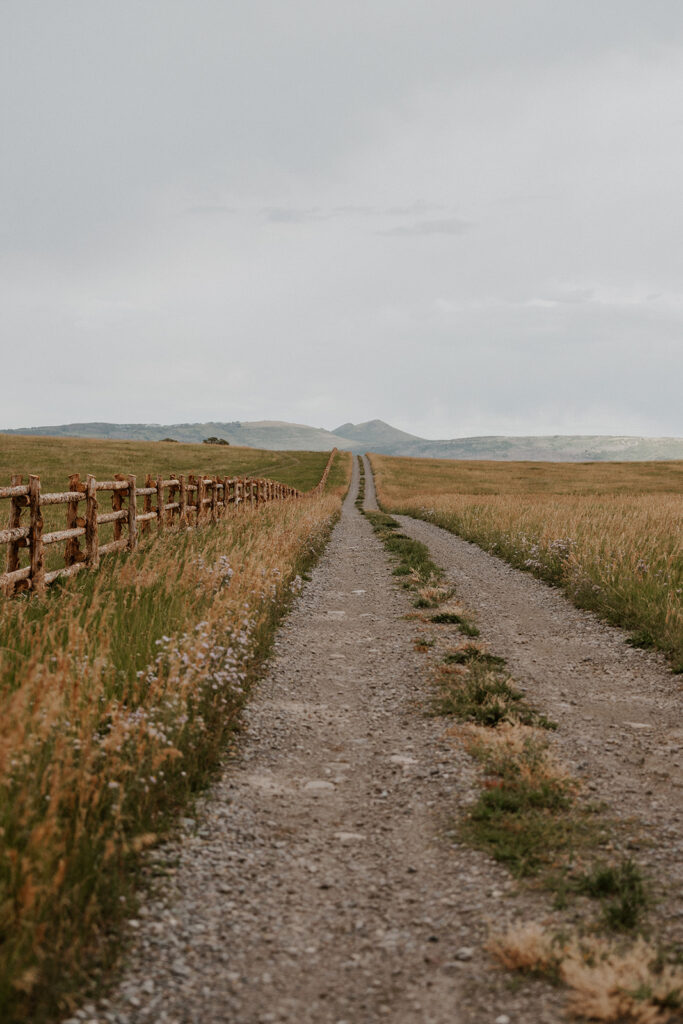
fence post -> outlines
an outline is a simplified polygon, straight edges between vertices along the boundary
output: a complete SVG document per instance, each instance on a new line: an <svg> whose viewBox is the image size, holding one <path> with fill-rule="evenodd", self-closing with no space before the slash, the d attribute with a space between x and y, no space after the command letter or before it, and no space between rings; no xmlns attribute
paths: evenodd
<svg viewBox="0 0 683 1024"><path fill-rule="evenodd" d="M197 503L197 512L196 516L197 520L197 526L204 517L204 503L205 492L204 477L203 473L198 474L196 479L197 487L196 497Z"/></svg>
<svg viewBox="0 0 683 1024"><path fill-rule="evenodd" d="M156 481L157 503L157 524L158 532L163 531L164 525L165 500L164 497L163 474L158 474Z"/></svg>
<svg viewBox="0 0 683 1024"><path fill-rule="evenodd" d="M30 553L31 585L34 592L41 592L45 587L44 550L42 541L43 523L41 508L41 499L40 476L29 475L29 494L30 528L29 541Z"/></svg>
<svg viewBox="0 0 683 1024"><path fill-rule="evenodd" d="M171 472L170 476L171 482L168 489L168 504L175 503L177 500L177 496L179 485L175 474ZM172 526L176 512L175 508L167 511L166 520L166 524Z"/></svg>
<svg viewBox="0 0 683 1024"><path fill-rule="evenodd" d="M111 497L111 502L112 508L115 512L119 512L123 510L123 498L121 490L113 489ZM122 537L123 528L121 520L119 519L113 523L113 535L114 541L119 541ZM114 474L114 481L121 482L126 479L123 474Z"/></svg>
<svg viewBox="0 0 683 1024"><path fill-rule="evenodd" d="M213 477L211 483L211 497L210 514L212 523L217 521L217 498L218 478Z"/></svg>
<svg viewBox="0 0 683 1024"><path fill-rule="evenodd" d="M143 501L143 512L148 513L152 512L152 496L149 494L145 494ZM144 535L149 534L150 526L150 521L146 520L141 527L140 533ZM152 475L148 473L145 478L145 487L149 488L154 486L154 481Z"/></svg>
<svg viewBox="0 0 683 1024"><path fill-rule="evenodd" d="M65 567L68 567L83 560L83 553L80 546L79 538L71 538L66 542L64 556ZM67 502L66 517L66 529L72 529L85 525L83 519L79 521L78 510L78 499ZM68 488L69 492L82 492L85 486L80 481L80 475L76 473L69 476Z"/></svg>
<svg viewBox="0 0 683 1024"><path fill-rule="evenodd" d="M10 498L10 512L8 526L11 530L20 527L21 523L21 514L22 510L28 503L28 499L24 496L19 496ZM13 572L20 568L20 551L21 547L25 547L27 543L25 539L9 542L7 553L7 572ZM21 475L12 475L11 480L11 486L20 486L23 479ZM15 588L19 585L15 584Z"/></svg>
<svg viewBox="0 0 683 1024"><path fill-rule="evenodd" d="M184 474L179 475L179 525L184 528L187 524L186 511L187 494Z"/></svg>
<svg viewBox="0 0 683 1024"><path fill-rule="evenodd" d="M99 553L98 524L97 520L98 508L96 481L94 475L88 474L86 485L86 512L85 521L86 561L89 568L93 569L99 566Z"/></svg>
<svg viewBox="0 0 683 1024"><path fill-rule="evenodd" d="M128 475L128 550L133 551L137 546L138 541L137 530L137 508L136 479L136 475Z"/></svg>

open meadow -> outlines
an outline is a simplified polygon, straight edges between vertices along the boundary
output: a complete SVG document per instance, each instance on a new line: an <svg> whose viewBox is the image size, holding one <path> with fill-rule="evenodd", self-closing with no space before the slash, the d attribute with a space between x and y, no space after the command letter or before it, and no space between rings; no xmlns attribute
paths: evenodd
<svg viewBox="0 0 683 1024"><path fill-rule="evenodd" d="M312 489L320 478L328 458L329 452L275 451L219 445L160 442L116 441L91 439L44 437L0 434L0 485L7 483L11 474L40 474L42 490L66 490L70 474L79 473L83 480L88 472L100 479L109 479L114 473L136 474L140 482L148 474L185 474L203 472L210 475L266 477L305 491Z"/></svg>
<svg viewBox="0 0 683 1024"><path fill-rule="evenodd" d="M223 757L240 708L269 648L276 624L302 586L301 575L317 558L338 515L350 475L351 455L336 455L324 492L298 499L228 510L218 521L187 530L175 527L148 538L136 551L107 557L98 569L54 585L44 595L20 596L0 602L0 1003L2 1021L41 1021L74 1007L73 996L113 956L117 920L131 913L139 854L167 829ZM198 445L72 441L14 438L0 448L1 478L13 473L38 473L47 486L63 488L69 473L202 471L206 473L266 475L309 491L322 475L329 453L265 452Z"/></svg>
<svg viewBox="0 0 683 1024"><path fill-rule="evenodd" d="M560 586L579 607L591 609L613 624L629 629L635 643L664 650L676 671L683 671L683 462L611 463L519 463L428 460L372 455L379 503L386 511L411 515L442 527L554 585Z"/></svg>

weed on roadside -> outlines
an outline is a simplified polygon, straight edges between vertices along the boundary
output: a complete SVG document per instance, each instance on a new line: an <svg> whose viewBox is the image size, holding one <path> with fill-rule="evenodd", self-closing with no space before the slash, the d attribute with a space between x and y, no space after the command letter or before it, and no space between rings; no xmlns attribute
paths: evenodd
<svg viewBox="0 0 683 1024"><path fill-rule="evenodd" d="M506 969L547 978L555 983L560 982L569 988L568 1009L574 1016L593 1021L639 1024L664 1024L682 1019L683 1001L683 968L640 937L630 944L602 938L581 936L575 932L569 935L554 934L539 923L516 924L503 935L492 936L486 948Z"/></svg>
<svg viewBox="0 0 683 1024"><path fill-rule="evenodd" d="M438 686L433 707L437 714L454 716L461 720L484 726L494 727L502 722L516 722L527 725L537 724L542 717L526 704L520 691L515 688L507 674L489 669L485 662L470 663L467 673L455 675L446 668L437 676Z"/></svg>
<svg viewBox="0 0 683 1024"><path fill-rule="evenodd" d="M558 856L573 854L577 849L601 840L601 830L589 811L576 805L576 786L553 756L541 731L527 725L503 723L493 729L480 726L467 726L459 730L467 750L483 764L486 774L481 792L462 825L462 833L468 841L487 850L517 877L529 877L556 863Z"/></svg>
<svg viewBox="0 0 683 1024"><path fill-rule="evenodd" d="M474 663L483 665L490 669L503 668L506 664L505 659L499 656L492 655L481 648L473 644L466 644L461 647L448 652L444 655L444 664L455 664L470 665Z"/></svg>
<svg viewBox="0 0 683 1024"><path fill-rule="evenodd" d="M482 765L486 773L480 795L470 809L460 831L467 841L486 850L518 877L535 877L544 888L555 892L555 909L565 909L577 895L600 902L601 914L592 927L613 932L628 932L637 928L650 903L648 889L641 868L630 859L609 863L591 860L607 840L608 826L601 809L578 801L578 784L557 760L540 730L527 725L503 723L493 728L466 726L458 730L466 748Z"/></svg>
<svg viewBox="0 0 683 1024"><path fill-rule="evenodd" d="M642 871L631 859L626 859L615 865L598 863L588 872L581 874L575 881L576 891L602 902L605 926L615 931L627 931L632 929L638 924L641 913L647 907L648 899Z"/></svg>
<svg viewBox="0 0 683 1024"><path fill-rule="evenodd" d="M462 633L466 636L473 638L480 636L480 630L473 624L462 614L450 611L444 611L431 616L431 621L436 624L450 624L457 625Z"/></svg>

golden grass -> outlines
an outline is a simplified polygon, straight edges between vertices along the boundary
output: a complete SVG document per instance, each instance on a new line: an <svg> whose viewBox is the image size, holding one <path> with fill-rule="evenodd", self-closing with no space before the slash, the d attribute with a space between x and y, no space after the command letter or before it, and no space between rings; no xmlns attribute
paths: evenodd
<svg viewBox="0 0 683 1024"><path fill-rule="evenodd" d="M7 485L12 473L41 475L42 490L65 490L70 473L80 473L83 480L88 472L100 479L111 479L114 473L137 474L140 487L145 474L162 475L204 472L210 475L235 476L260 476L293 486L303 491L311 490L321 477L330 452L273 451L241 447L194 444L7 435L0 433L0 483Z"/></svg>
<svg viewBox="0 0 683 1024"><path fill-rule="evenodd" d="M394 497L399 493L404 496L407 488L414 495L424 492L447 495L458 493L472 495L501 494L610 495L621 494L627 497L636 494L683 494L683 460L622 463L616 462L571 463L555 462L507 462L499 461L422 459L372 455L371 459L376 481Z"/></svg>
<svg viewBox="0 0 683 1024"><path fill-rule="evenodd" d="M556 756L550 746L547 734L543 729L513 721L503 721L493 728L468 723L455 726L451 731L452 735L459 737L468 752L478 760L484 763L490 773L504 777L513 774L520 781L537 785L547 782L558 783L564 786L570 791L576 791L576 785L562 763Z"/></svg>
<svg viewBox="0 0 683 1024"><path fill-rule="evenodd" d="M638 643L660 647L671 659L675 669L683 671L683 462L618 464L477 463L406 459L372 455L379 503L388 511L409 514L431 521L555 585L561 586L577 606L592 609L612 623L629 629Z"/></svg>
<svg viewBox="0 0 683 1024"><path fill-rule="evenodd" d="M216 524L188 531L170 530L131 555L108 559L97 573L84 574L43 596L5 601L0 610L0 1015L4 1021L37 1021L72 1007L69 992L77 991L107 947L106 939L120 914L130 914L135 865L141 850L152 844L217 763L268 645L275 624L301 586L300 574L320 553L338 511L351 466L349 458L340 460L346 478L327 495L232 512Z"/></svg>
<svg viewBox="0 0 683 1024"><path fill-rule="evenodd" d="M563 982L570 990L568 1009L575 1016L593 1021L656 1024L682 1019L683 993L683 970L682 966L663 963L656 949L641 938L627 945L601 938L557 937L539 924L533 922L514 926L507 933L490 938L487 948L506 969L548 975Z"/></svg>

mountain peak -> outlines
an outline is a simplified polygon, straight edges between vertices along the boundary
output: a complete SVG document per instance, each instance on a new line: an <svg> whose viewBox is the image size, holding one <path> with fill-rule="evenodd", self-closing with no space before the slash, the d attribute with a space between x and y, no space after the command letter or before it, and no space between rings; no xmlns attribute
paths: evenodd
<svg viewBox="0 0 683 1024"><path fill-rule="evenodd" d="M422 440L413 435L400 430L380 419L374 419L360 424L346 423L331 432L343 438L347 438L370 449L378 445L388 445L399 444L404 442Z"/></svg>

